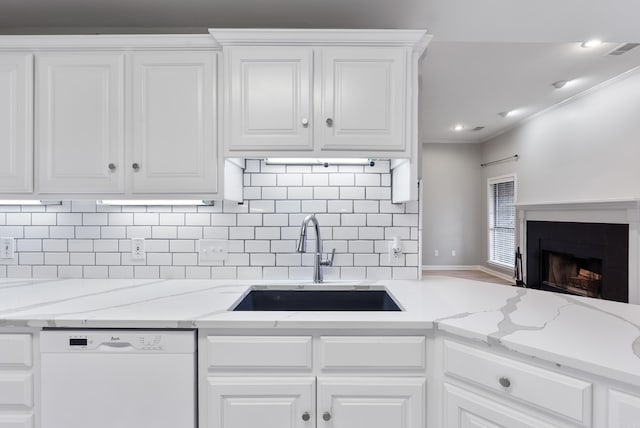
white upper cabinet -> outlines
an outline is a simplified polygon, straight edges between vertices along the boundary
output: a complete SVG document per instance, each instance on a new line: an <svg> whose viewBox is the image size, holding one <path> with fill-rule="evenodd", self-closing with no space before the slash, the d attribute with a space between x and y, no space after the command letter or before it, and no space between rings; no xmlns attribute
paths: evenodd
<svg viewBox="0 0 640 428"><path fill-rule="evenodd" d="M102 53L72 52L68 53L47 53L38 55L36 65L37 74L36 87L36 152L38 192L45 193L121 193L124 189L124 176L122 172L124 157L124 55L119 53Z"/></svg>
<svg viewBox="0 0 640 428"><path fill-rule="evenodd" d="M218 29L209 31L223 48L225 67L225 154L229 156L267 156L271 155L294 156L411 158L417 156L417 112L418 64L429 39L424 31L402 30L259 30Z"/></svg>
<svg viewBox="0 0 640 428"><path fill-rule="evenodd" d="M33 55L24 53L2 53L0 59L0 193L30 193L33 189L33 137L32 133L33 121L32 87L33 77Z"/></svg>
<svg viewBox="0 0 640 428"><path fill-rule="evenodd" d="M307 48L287 47L239 47L230 51L225 59L229 76L228 81L227 95L229 99L229 150L312 150L312 129L310 125L313 108L311 95L313 51Z"/></svg>
<svg viewBox="0 0 640 428"><path fill-rule="evenodd" d="M132 55L132 76L129 91L132 97L132 136L130 141L127 168L131 174L130 193L190 193L211 194L217 191L218 164L216 137L216 90L215 86L216 54L212 52L137 52Z"/></svg>
<svg viewBox="0 0 640 428"><path fill-rule="evenodd" d="M404 151L406 143L405 133L406 103L406 76L407 50L394 48L325 48L323 52L322 95L322 115L317 118L320 150L391 150Z"/></svg>

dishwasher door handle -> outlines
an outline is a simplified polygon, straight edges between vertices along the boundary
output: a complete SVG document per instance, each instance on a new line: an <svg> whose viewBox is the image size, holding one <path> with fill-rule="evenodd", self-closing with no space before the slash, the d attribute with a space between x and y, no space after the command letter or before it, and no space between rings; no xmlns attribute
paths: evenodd
<svg viewBox="0 0 640 428"><path fill-rule="evenodd" d="M103 342L96 348L99 352L100 350L109 352L110 351L121 351L129 349L135 350L131 343L127 342Z"/></svg>

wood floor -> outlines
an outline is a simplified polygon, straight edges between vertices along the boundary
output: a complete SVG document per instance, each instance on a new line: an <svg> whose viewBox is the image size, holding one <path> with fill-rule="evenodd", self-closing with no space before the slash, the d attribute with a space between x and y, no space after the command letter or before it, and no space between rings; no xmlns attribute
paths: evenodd
<svg viewBox="0 0 640 428"><path fill-rule="evenodd" d="M423 270L423 277L430 276L448 276L453 277L493 283L505 285L513 285L515 281L509 281L478 270Z"/></svg>

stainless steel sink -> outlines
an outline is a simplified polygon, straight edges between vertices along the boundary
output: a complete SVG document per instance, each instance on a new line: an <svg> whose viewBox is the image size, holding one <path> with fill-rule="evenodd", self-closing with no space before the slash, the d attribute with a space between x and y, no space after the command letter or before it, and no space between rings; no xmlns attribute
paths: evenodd
<svg viewBox="0 0 640 428"><path fill-rule="evenodd" d="M237 311L401 311L400 307L384 287L370 287L324 288L320 285L305 287L280 287L276 288L254 287L230 310Z"/></svg>

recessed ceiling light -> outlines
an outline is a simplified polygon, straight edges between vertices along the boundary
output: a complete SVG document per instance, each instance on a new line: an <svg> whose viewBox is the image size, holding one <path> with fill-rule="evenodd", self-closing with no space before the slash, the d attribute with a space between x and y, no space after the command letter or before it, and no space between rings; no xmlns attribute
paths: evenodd
<svg viewBox="0 0 640 428"><path fill-rule="evenodd" d="M553 82L552 85L554 88L559 89L560 89L566 86L568 82L567 80L558 80L560 81Z"/></svg>
<svg viewBox="0 0 640 428"><path fill-rule="evenodd" d="M584 48L591 48L596 47L602 44L602 41L598 39L592 39L582 43L581 46Z"/></svg>
<svg viewBox="0 0 640 428"><path fill-rule="evenodd" d="M499 112L498 115L504 118L510 117L514 116L517 112L517 110L511 110L507 111Z"/></svg>
<svg viewBox="0 0 640 428"><path fill-rule="evenodd" d="M464 125L460 124L456 124L455 126L454 124L453 130L458 132L461 131L465 129Z"/></svg>

